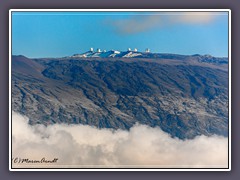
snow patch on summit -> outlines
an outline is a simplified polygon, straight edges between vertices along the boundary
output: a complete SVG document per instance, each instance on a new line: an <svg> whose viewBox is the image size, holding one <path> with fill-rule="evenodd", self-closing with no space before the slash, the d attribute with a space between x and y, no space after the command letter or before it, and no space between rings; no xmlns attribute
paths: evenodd
<svg viewBox="0 0 240 180"><path fill-rule="evenodd" d="M84 52L86 53L79 54L75 54L72 56L70 57L86 57L84 58L91 57L98 57L102 58L113 57L124 57L128 58L133 57L140 57L144 54L140 52L138 52L136 48L132 51L131 49L128 49L128 51L123 51L113 50L107 51L103 50L105 51L100 51L100 49L98 49L95 53L91 47L90 51Z"/></svg>

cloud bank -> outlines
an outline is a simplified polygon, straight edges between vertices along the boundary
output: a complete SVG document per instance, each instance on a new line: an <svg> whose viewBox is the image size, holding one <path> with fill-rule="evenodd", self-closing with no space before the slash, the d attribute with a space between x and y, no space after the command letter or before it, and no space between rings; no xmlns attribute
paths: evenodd
<svg viewBox="0 0 240 180"><path fill-rule="evenodd" d="M221 14L212 12L172 12L170 13L166 13L151 15L139 15L131 16L130 18L126 19L116 20L112 21L108 21L108 22L112 28L113 27L115 31L121 34L131 34L138 33L155 28L160 28L176 24L207 24L212 22L221 15L225 14Z"/></svg>
<svg viewBox="0 0 240 180"><path fill-rule="evenodd" d="M106 129L96 129L98 128L82 125L69 125L59 124L51 125L46 127L42 125L36 125L32 126L28 124L28 118L14 112L12 114L12 149L13 167L90 167L129 167L133 168L142 167L160 167L164 168L183 167L187 168L200 167L209 167L214 168L223 167L227 167L228 161L228 142L227 138L216 136L209 137L203 136L199 136L192 140L180 140L176 138L171 138L169 135L158 128L153 128L143 125L136 125L130 129L130 131ZM20 159L38 160L44 158L49 161L58 157L58 162L53 164L23 163L15 163Z"/></svg>

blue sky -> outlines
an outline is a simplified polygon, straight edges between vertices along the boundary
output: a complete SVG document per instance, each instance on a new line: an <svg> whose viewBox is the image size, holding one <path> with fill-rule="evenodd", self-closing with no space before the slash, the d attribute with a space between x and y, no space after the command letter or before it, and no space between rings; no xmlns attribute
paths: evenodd
<svg viewBox="0 0 240 180"><path fill-rule="evenodd" d="M77 53L81 53L87 51L90 47L108 50L114 49L124 51L128 48L136 48L140 51L144 51L146 48L150 48L151 52L185 54L187 55L198 54L209 54L215 56L223 57L228 57L228 16L227 12L12 12L12 55L23 55L34 58L41 57L59 57L68 56Z"/></svg>

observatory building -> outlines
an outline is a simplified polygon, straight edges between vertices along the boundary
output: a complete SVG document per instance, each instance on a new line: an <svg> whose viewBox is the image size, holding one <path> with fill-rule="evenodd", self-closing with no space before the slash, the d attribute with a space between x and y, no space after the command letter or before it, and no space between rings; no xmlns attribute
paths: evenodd
<svg viewBox="0 0 240 180"><path fill-rule="evenodd" d="M146 48L145 52L148 53L150 53L150 49L148 48Z"/></svg>

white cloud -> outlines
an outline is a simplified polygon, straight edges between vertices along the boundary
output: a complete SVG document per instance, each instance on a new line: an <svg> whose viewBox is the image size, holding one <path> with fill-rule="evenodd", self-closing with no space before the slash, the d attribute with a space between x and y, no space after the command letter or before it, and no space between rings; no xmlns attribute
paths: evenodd
<svg viewBox="0 0 240 180"><path fill-rule="evenodd" d="M175 22L181 23L196 24L204 24L209 23L215 20L218 16L217 17L214 13L208 12L187 12L189 13L184 13L180 15L175 17L176 18L172 18L172 21Z"/></svg>
<svg viewBox="0 0 240 180"><path fill-rule="evenodd" d="M216 12L167 12L163 13L157 13L154 15L143 15L145 14L140 15L130 16L129 18L125 19L110 21L107 22L119 33L124 34L130 34L142 32L151 29L156 28L160 28L176 24L205 24L213 22L215 19L221 16L227 14Z"/></svg>
<svg viewBox="0 0 240 180"><path fill-rule="evenodd" d="M128 19L119 20L115 21L109 21L109 23L118 33L125 34L131 34L145 31L157 26L160 25L161 21L161 16L156 16L151 15L147 16L134 16Z"/></svg>
<svg viewBox="0 0 240 180"><path fill-rule="evenodd" d="M42 125L36 125L32 126L28 124L28 118L14 112L12 113L12 134L13 158L27 158L31 160L38 160L44 158L50 160L58 157L57 163L51 165L51 167L170 167L227 167L228 159L228 142L227 138L216 136L209 137L203 136L199 136L192 140L180 140L176 138L171 138L169 135L158 128L153 128L143 125L136 125L128 131L119 130L103 129L82 125L67 125L59 124L51 125L46 127ZM24 163L22 164L13 164L14 167L24 166L37 167L50 164L30 164Z"/></svg>

